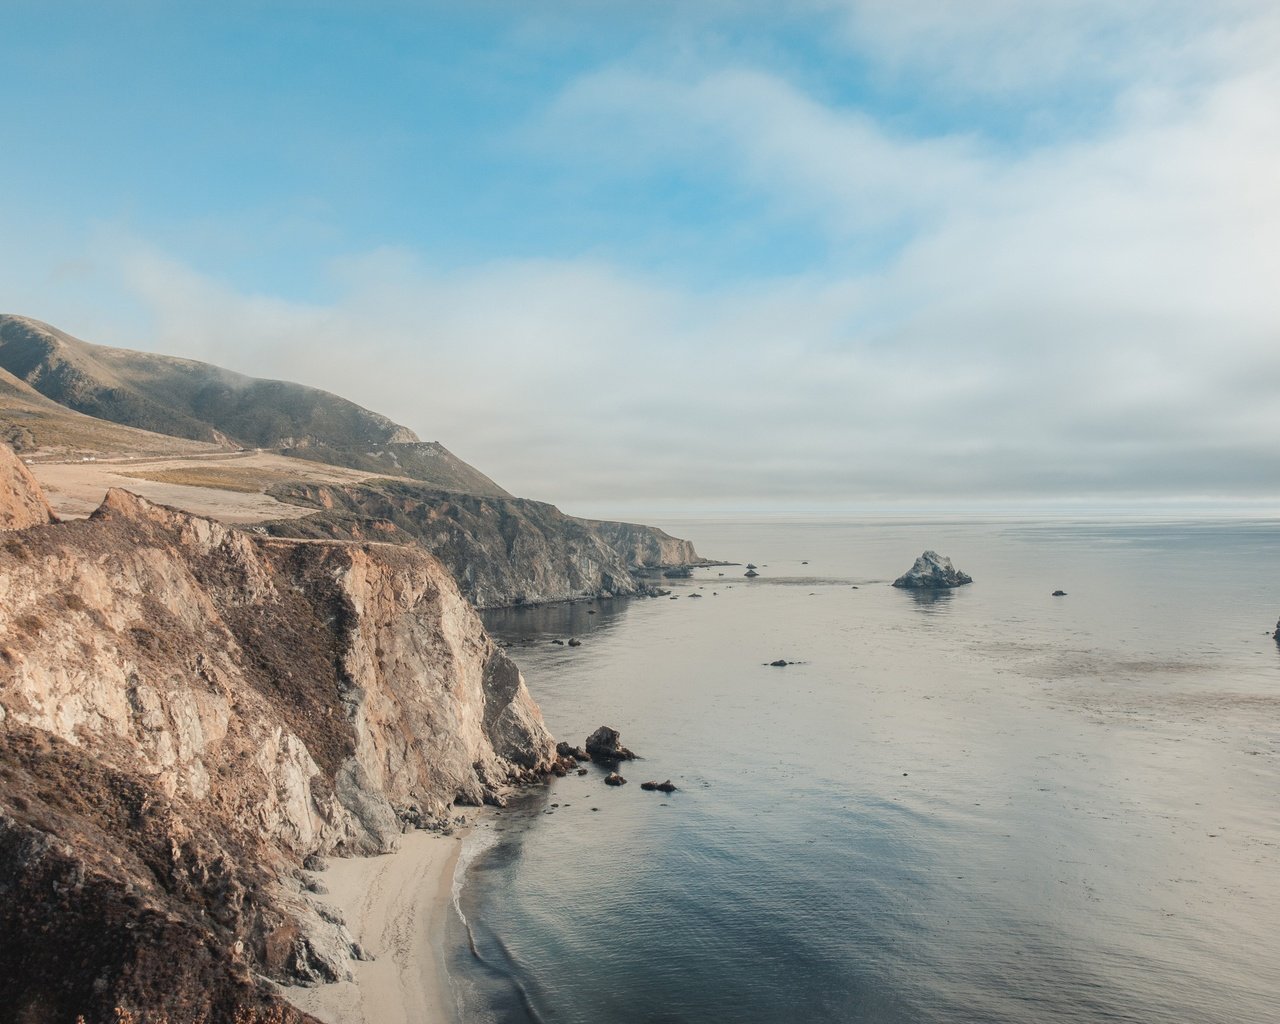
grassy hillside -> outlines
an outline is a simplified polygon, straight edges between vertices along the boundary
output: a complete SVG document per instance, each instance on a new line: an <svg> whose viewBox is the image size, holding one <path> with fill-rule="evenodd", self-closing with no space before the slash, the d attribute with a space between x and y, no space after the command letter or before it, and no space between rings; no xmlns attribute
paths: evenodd
<svg viewBox="0 0 1280 1024"><path fill-rule="evenodd" d="M190 439L242 447L300 447L318 443L345 447L415 441L413 433L385 417L329 393L293 383L252 378L196 361L91 345L32 318L0 314L0 367L54 402L82 413L119 424Z"/></svg>
<svg viewBox="0 0 1280 1024"><path fill-rule="evenodd" d="M24 453L61 457L112 454L186 454L219 449L266 448L301 460L420 480L443 490L494 496L510 496L495 482L435 442L420 442L413 432L380 415L330 393L294 383L253 378L201 362L89 344L32 318L0 313L0 438Z"/></svg>

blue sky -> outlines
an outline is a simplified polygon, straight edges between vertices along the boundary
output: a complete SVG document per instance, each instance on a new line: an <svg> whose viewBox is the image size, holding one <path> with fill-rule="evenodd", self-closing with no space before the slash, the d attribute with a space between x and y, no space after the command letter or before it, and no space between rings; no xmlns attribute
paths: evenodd
<svg viewBox="0 0 1280 1024"><path fill-rule="evenodd" d="M9 1L0 12L5 159L0 162L0 304L95 341L176 353L337 390L447 444L512 489L569 504L843 506L964 501L1271 499L1279 488L1280 344L1277 161L1280 157L1279 20L1268 4L975 0L967 4L865 0L501 3L41 4Z"/></svg>

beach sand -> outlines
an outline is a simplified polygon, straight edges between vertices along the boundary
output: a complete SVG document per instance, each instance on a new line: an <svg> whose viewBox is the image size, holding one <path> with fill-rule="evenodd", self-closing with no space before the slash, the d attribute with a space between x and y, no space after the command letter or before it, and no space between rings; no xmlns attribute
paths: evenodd
<svg viewBox="0 0 1280 1024"><path fill-rule="evenodd" d="M414 832L404 835L400 849L394 854L366 858L330 859L328 870L319 876L330 892L323 900L341 910L353 937L377 960L350 964L355 980L307 988L282 986L281 993L298 1007L329 1024L447 1024L457 1018L445 970L444 931L451 904L452 879L462 844L457 838L429 832Z"/></svg>

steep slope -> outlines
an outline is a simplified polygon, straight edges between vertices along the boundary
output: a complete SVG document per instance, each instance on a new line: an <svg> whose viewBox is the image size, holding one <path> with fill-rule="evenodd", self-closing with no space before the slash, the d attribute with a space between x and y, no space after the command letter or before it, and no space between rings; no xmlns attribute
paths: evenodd
<svg viewBox="0 0 1280 1024"><path fill-rule="evenodd" d="M392 847L403 827L446 820L452 803L500 800L502 788L548 769L554 745L516 667L494 645L446 571L427 553L412 547L283 541L250 535L113 490L93 518L0 534L0 1002L7 1020L105 1020L115 1005L164 1011L181 1020L229 1021L238 1008L283 1009L257 976L311 980L342 978L354 949L340 920L312 905L298 868L306 854L375 852Z"/></svg>
<svg viewBox="0 0 1280 1024"><path fill-rule="evenodd" d="M568 516L551 505L526 499L508 499L445 493L404 481L387 480L347 486L289 485L270 490L274 497L320 510L316 516L266 524L273 535L295 537L406 538L429 550L452 572L463 592L481 609L605 594L619 596L652 593L653 588L634 573L636 569L702 563L692 545L650 527L584 520Z"/></svg>

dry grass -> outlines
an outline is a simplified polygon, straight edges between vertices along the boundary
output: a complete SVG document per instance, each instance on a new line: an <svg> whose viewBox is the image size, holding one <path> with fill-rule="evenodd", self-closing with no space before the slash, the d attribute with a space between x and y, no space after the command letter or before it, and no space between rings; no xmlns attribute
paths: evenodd
<svg viewBox="0 0 1280 1024"><path fill-rule="evenodd" d="M242 493L263 493L270 487L298 479L287 474L268 470L211 465L207 466L194 466L163 470L132 472L119 474L128 477L156 482L198 487Z"/></svg>

